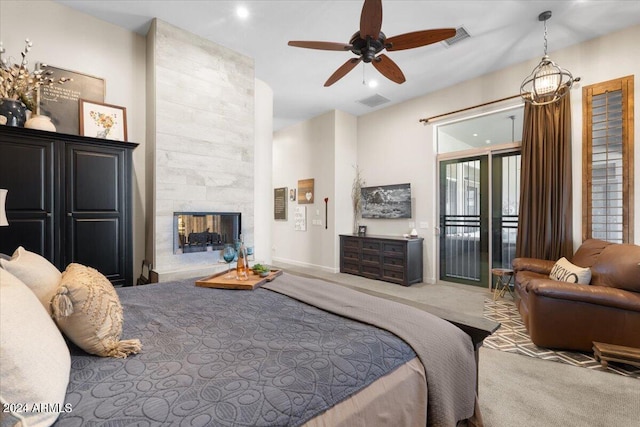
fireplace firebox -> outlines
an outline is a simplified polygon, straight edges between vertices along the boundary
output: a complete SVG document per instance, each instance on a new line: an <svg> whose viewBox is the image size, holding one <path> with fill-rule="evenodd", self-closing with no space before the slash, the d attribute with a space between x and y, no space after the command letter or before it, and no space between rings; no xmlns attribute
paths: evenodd
<svg viewBox="0 0 640 427"><path fill-rule="evenodd" d="M180 254L204 252L224 249L224 244L233 243L240 238L241 228L241 213L237 212L174 212L174 254Z"/></svg>

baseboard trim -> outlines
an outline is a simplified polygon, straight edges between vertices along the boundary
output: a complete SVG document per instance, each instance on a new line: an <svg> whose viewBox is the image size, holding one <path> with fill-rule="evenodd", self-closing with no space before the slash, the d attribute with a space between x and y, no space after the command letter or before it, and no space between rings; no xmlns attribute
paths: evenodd
<svg viewBox="0 0 640 427"><path fill-rule="evenodd" d="M337 273L340 271L334 267L330 267L316 264L303 262L295 260L277 257L273 257L272 260L273 264L278 262L295 266L320 269L320 270L332 273Z"/></svg>

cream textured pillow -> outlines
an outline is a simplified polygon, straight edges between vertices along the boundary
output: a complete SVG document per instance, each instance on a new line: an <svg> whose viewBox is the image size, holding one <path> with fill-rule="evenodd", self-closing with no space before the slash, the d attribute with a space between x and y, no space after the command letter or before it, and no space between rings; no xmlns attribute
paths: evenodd
<svg viewBox="0 0 640 427"><path fill-rule="evenodd" d="M57 405L62 411L69 379L71 362L69 350L62 335L46 311L31 290L17 278L6 270L0 269L0 399L3 403L15 405L6 407L9 411L4 413L5 405L0 413L1 425L12 425L20 420L24 426L50 426L57 418L60 412L34 411L34 404L47 404L49 409Z"/></svg>
<svg viewBox="0 0 640 427"><path fill-rule="evenodd" d="M50 262L45 258L38 254L28 251L21 246L16 249L10 260L0 259L0 266L22 281L38 298L49 314L51 314L50 301L58 286L61 276L60 271Z"/></svg>
<svg viewBox="0 0 640 427"><path fill-rule="evenodd" d="M588 268L583 268L575 265L570 262L564 257L556 262L550 273L549 277L554 280L567 282L581 284L589 284L591 280L591 270Z"/></svg>
<svg viewBox="0 0 640 427"><path fill-rule="evenodd" d="M138 339L126 340L120 340L122 332L123 312L117 293L107 278L96 270L76 263L71 263L63 273L59 287L51 302L54 318L59 327L67 337L86 352L101 356L116 357L123 358L130 354L137 354L141 349L141 344Z"/></svg>

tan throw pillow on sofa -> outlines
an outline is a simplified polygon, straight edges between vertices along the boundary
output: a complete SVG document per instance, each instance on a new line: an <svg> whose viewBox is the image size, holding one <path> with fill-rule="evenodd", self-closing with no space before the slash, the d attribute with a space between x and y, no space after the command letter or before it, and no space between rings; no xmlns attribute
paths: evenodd
<svg viewBox="0 0 640 427"><path fill-rule="evenodd" d="M10 260L0 259L0 266L19 279L36 295L50 315L51 311L49 303L57 288L61 277L60 271L50 262L45 258L38 254L28 251L21 246L15 250Z"/></svg>
<svg viewBox="0 0 640 427"><path fill-rule="evenodd" d="M70 409L64 405L71 364L70 353L62 335L33 292L19 279L0 267L0 399L4 405L0 414L0 425L13 425L22 421L23 425L34 426L51 425L58 417L59 411ZM57 404L56 410L39 411L37 404L47 404L47 408L53 408Z"/></svg>
<svg viewBox="0 0 640 427"><path fill-rule="evenodd" d="M76 263L71 263L63 273L59 287L51 302L54 318L59 327L66 336L78 346L89 353L100 356L123 358L130 354L137 354L141 349L141 344L138 339L126 340L120 340L122 332L123 312L117 293L107 278L96 270Z"/></svg>
<svg viewBox="0 0 640 427"><path fill-rule="evenodd" d="M589 284L591 280L591 269L579 267L573 264L564 257L556 262L550 273L549 277L554 280L580 284Z"/></svg>

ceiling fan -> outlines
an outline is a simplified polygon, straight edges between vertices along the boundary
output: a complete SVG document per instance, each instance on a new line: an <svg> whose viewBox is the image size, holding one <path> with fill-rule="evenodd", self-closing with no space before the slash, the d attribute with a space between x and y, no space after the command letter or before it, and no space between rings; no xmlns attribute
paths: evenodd
<svg viewBox="0 0 640 427"><path fill-rule="evenodd" d="M361 14L359 31L354 34L348 44L319 41L288 41L289 46L323 50L350 51L359 57L350 59L335 71L323 85L327 87L333 84L343 77L360 62L372 63L379 72L389 79L399 84L407 80L397 64L384 54L378 54L384 50L391 51L411 49L435 43L455 36L456 32L454 28L433 29L413 32L387 38L381 30L382 20L382 0L365 0Z"/></svg>

